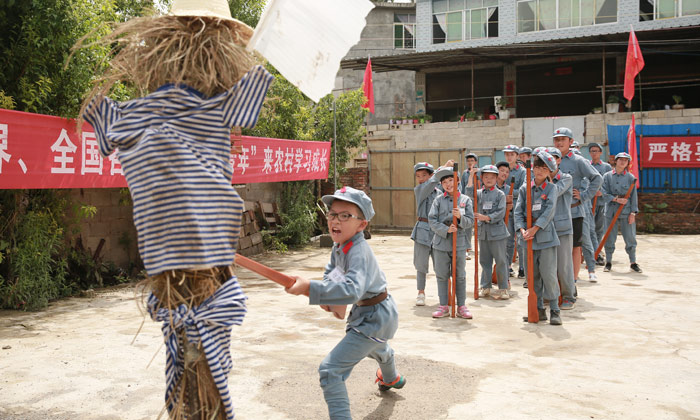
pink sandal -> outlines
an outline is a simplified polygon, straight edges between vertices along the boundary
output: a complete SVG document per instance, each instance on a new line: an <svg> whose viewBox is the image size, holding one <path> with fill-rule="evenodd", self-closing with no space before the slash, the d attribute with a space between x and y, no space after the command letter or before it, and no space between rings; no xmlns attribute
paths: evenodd
<svg viewBox="0 0 700 420"><path fill-rule="evenodd" d="M457 312L457 316L458 316L465 319L472 319L473 317L466 305L462 305L464 306L459 306Z"/></svg>
<svg viewBox="0 0 700 420"><path fill-rule="evenodd" d="M438 307L437 311L433 312L432 315L433 318L440 318L444 317L449 316L449 306L438 306Z"/></svg>

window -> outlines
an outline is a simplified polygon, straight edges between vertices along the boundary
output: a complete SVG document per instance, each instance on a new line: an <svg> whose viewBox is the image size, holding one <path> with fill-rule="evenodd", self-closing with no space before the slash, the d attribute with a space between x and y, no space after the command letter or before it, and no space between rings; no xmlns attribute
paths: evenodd
<svg viewBox="0 0 700 420"><path fill-rule="evenodd" d="M498 36L498 0L432 0L433 10L433 44Z"/></svg>
<svg viewBox="0 0 700 420"><path fill-rule="evenodd" d="M517 32L521 33L600 24L617 22L618 0L518 0L517 9Z"/></svg>
<svg viewBox="0 0 700 420"><path fill-rule="evenodd" d="M640 0L639 7L639 20L643 21L674 18L685 16L700 15L700 0Z"/></svg>
<svg viewBox="0 0 700 420"><path fill-rule="evenodd" d="M415 38L416 18L414 14L394 14L394 49L415 49Z"/></svg>

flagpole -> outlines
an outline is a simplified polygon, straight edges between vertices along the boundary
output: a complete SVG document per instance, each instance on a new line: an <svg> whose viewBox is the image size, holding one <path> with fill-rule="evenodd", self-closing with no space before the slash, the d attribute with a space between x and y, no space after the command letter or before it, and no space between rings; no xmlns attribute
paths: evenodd
<svg viewBox="0 0 700 420"><path fill-rule="evenodd" d="M333 137L333 151L334 173L334 191L337 190L337 152L336 154L337 148L337 134L336 111L336 102L335 95L333 95L333 128L334 132Z"/></svg>

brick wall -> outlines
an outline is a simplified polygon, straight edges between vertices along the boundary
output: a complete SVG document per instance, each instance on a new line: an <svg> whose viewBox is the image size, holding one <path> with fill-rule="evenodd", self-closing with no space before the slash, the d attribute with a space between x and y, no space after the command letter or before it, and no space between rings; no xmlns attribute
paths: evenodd
<svg viewBox="0 0 700 420"><path fill-rule="evenodd" d="M700 234L700 194L680 193L665 193L661 194L653 193L639 193L639 203L640 213L637 219L637 228L639 232L658 233L683 234ZM649 208L645 204L651 205L654 209L658 209L660 212L654 212L644 211ZM668 204L666 208L658 208L661 203Z"/></svg>

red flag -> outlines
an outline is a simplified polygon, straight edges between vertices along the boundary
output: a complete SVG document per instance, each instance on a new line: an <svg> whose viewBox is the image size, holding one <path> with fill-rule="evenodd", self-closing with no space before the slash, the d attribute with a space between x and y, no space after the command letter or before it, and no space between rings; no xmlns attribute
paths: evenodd
<svg viewBox="0 0 700 420"><path fill-rule="evenodd" d="M368 58L368 62L366 68L364 76L363 85L363 89L366 101L362 106L364 108L368 108L370 112L374 114L375 110L373 87L372 78L372 72L371 59Z"/></svg>
<svg viewBox="0 0 700 420"><path fill-rule="evenodd" d="M631 157L630 162L628 166L628 170L636 177L636 184L638 189L640 185L639 178L639 172L636 141L635 122L634 114L632 114L632 119L631 124L628 130L627 139L627 143L629 153Z"/></svg>
<svg viewBox="0 0 700 420"><path fill-rule="evenodd" d="M638 73L642 70L645 64L639 44L635 34L633 30L631 30L629 39L627 52L623 95L626 99L631 101L634 96L634 79Z"/></svg>

